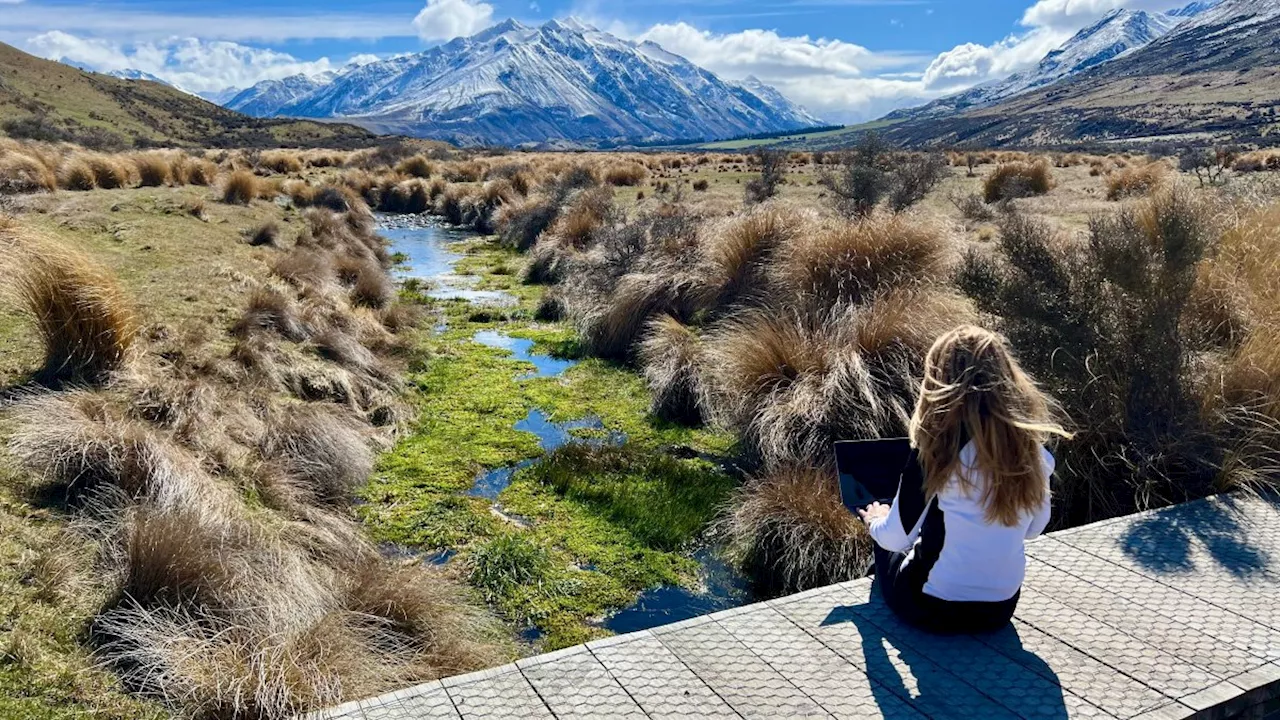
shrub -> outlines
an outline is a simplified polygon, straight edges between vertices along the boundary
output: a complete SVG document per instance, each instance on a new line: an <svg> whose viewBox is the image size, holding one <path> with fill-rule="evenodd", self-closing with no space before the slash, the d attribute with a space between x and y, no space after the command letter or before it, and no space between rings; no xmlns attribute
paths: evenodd
<svg viewBox="0 0 1280 720"><path fill-rule="evenodd" d="M10 231L0 230L0 246L9 246L11 291L19 305L35 324L44 347L45 360L38 377L44 382L94 382L102 379L125 361L137 335L137 321L128 301L112 277L85 257L66 248Z"/></svg>
<svg viewBox="0 0 1280 720"><path fill-rule="evenodd" d="M223 203L247 205L262 193L260 180L251 172L246 170L236 170L224 182L222 197Z"/></svg>
<svg viewBox="0 0 1280 720"><path fill-rule="evenodd" d="M760 167L760 177L752 180L745 185L746 200L748 204L760 203L776 195L778 186L784 181L786 169L786 154L782 152L768 149L763 147L754 152L753 156Z"/></svg>
<svg viewBox="0 0 1280 720"><path fill-rule="evenodd" d="M1053 182L1050 167L1046 161L1041 160L1034 162L1015 161L1003 163L997 166L985 180L983 188L984 200L988 203L1046 194L1053 188Z"/></svg>
<svg viewBox="0 0 1280 720"><path fill-rule="evenodd" d="M860 520L842 506L834 469L824 465L787 465L750 479L733 504L733 510L723 523L732 554L768 595L782 595L862 577L871 557L871 540Z"/></svg>
<svg viewBox="0 0 1280 720"><path fill-rule="evenodd" d="M945 269L951 250L947 235L935 224L899 216L878 215L854 222L803 234L786 244L772 271L774 285L784 297L827 309L842 302L859 302L889 288L922 284L937 279Z"/></svg>
<svg viewBox="0 0 1280 720"><path fill-rule="evenodd" d="M62 164L58 172L58 184L62 189L77 191L86 191L93 190L96 186L93 168L81 157L71 154Z"/></svg>
<svg viewBox="0 0 1280 720"><path fill-rule="evenodd" d="M648 324L639 352L643 373L651 393L650 412L661 419L690 425L698 424L702 417L701 385L699 379L699 339L693 330L668 314L656 317Z"/></svg>
<svg viewBox="0 0 1280 720"><path fill-rule="evenodd" d="M1001 316L1003 327L1030 371L1063 401L1067 414L1082 424L1075 441L1065 446L1059 472L1063 515L1067 522L1078 523L1211 493L1222 451L1201 417L1192 370L1196 355L1183 332L1200 262L1210 247L1209 211L1203 203L1183 193L1163 192L1138 206L1092 221L1088 243L1070 244L1058 241L1043 224L1013 214L1001 221L1000 262L970 254L959 280L984 310Z"/></svg>
<svg viewBox="0 0 1280 720"><path fill-rule="evenodd" d="M169 183L171 167L164 155L157 153L144 153L132 156L132 161L136 168L141 187L157 187Z"/></svg>
<svg viewBox="0 0 1280 720"><path fill-rule="evenodd" d="M695 192L706 192L709 188L709 181L704 179L700 179L693 182L692 187ZM639 199L643 199L642 197Z"/></svg>
<svg viewBox="0 0 1280 720"><path fill-rule="evenodd" d="M895 161L888 201L890 208L895 212L901 212L921 201L947 174L947 165L945 156L937 153L921 153L899 158Z"/></svg>
<svg viewBox="0 0 1280 720"><path fill-rule="evenodd" d="M987 221L992 220L997 216L991 207L984 202L981 196L973 193L963 196L954 195L950 197L952 203L966 220Z"/></svg>
<svg viewBox="0 0 1280 720"><path fill-rule="evenodd" d="M1140 166L1132 166L1111 174L1106 180L1107 194L1107 199L1114 201L1132 197L1149 195L1165 181L1168 171L1167 166L1162 162L1157 161Z"/></svg>

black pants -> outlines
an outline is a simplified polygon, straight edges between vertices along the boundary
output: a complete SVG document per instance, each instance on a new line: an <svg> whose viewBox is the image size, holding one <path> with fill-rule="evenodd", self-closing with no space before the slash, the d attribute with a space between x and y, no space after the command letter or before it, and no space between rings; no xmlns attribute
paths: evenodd
<svg viewBox="0 0 1280 720"><path fill-rule="evenodd" d="M942 600L926 594L923 589L928 575L928 568L914 562L903 565L906 555L885 550L878 546L874 546L876 583L886 603L904 622L927 631L942 634L961 634L990 632L1000 629L1012 619L1020 593L1007 600L996 602L967 602Z"/></svg>

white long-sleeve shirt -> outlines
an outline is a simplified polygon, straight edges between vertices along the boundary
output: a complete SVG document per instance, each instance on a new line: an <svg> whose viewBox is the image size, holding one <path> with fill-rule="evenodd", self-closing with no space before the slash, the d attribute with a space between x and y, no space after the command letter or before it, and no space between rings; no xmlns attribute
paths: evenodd
<svg viewBox="0 0 1280 720"><path fill-rule="evenodd" d="M1051 507L1048 491L1042 506L1033 513L1025 513L1017 525L1011 527L987 522L981 501L986 474L976 467L976 449L970 442L961 451L959 472L972 479L973 489L967 493L955 477L936 499L943 518L944 538L923 589L926 594L943 600L993 602L1007 600L1019 591L1025 575L1024 541L1042 534L1050 519ZM928 512L922 512L909 531L904 528L898 500L896 496L888 515L872 522L869 528L871 536L884 549L908 554L903 566L916 560L916 550ZM1054 471L1055 460L1046 448L1041 450L1045 481Z"/></svg>

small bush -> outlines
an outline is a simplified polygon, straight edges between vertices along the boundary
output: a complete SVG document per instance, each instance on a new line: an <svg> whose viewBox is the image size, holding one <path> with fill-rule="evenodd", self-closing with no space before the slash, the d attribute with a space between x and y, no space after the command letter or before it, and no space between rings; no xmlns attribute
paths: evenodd
<svg viewBox="0 0 1280 720"><path fill-rule="evenodd" d="M692 182L692 189L696 192L706 192L709 188L709 181L703 179Z"/></svg>
<svg viewBox="0 0 1280 720"><path fill-rule="evenodd" d="M1033 162L1014 161L998 165L986 179L983 186L984 200L988 203L1046 194L1053 188L1053 180L1049 164L1044 160Z"/></svg>
<svg viewBox="0 0 1280 720"><path fill-rule="evenodd" d="M981 196L972 193L964 196L953 196L949 199L965 219L979 221L989 221L995 219L996 214L992 208L984 202Z"/></svg>
<svg viewBox="0 0 1280 720"><path fill-rule="evenodd" d="M224 182L222 197L222 202L229 204L247 205L262 193L260 180L252 172L245 170L239 170L232 173Z"/></svg>
<svg viewBox="0 0 1280 720"><path fill-rule="evenodd" d="M745 185L746 200L748 204L760 203L776 195L778 186L784 181L787 163L787 156L783 152L761 148L756 151L753 156L760 167L760 177L752 180Z"/></svg>

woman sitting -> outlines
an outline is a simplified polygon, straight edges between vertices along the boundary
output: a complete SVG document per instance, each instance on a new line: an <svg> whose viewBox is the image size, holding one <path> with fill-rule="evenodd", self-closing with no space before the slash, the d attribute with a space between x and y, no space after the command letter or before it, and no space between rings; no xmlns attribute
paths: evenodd
<svg viewBox="0 0 1280 720"><path fill-rule="evenodd" d="M909 429L920 472L906 473L891 506L875 503L860 512L874 539L876 581L888 605L907 622L934 632L962 633L992 631L1010 622L1025 574L1024 541L1040 534L1050 521L1050 479L1055 461L1044 445L1050 436L1071 437L1053 418L1048 399L1016 362L1002 336L977 327L963 325L938 339L927 355L921 391Z"/></svg>

